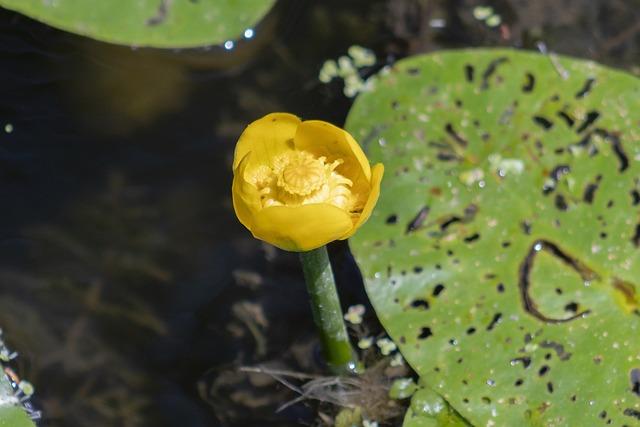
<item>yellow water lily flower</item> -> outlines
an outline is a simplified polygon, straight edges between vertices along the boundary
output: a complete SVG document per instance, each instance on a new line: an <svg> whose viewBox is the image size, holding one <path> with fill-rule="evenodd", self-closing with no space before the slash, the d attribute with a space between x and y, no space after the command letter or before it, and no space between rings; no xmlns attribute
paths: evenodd
<svg viewBox="0 0 640 427"><path fill-rule="evenodd" d="M272 113L250 124L241 135L235 150L233 166L234 177L232 190L234 210L241 223L250 230L255 237L285 250L302 252L315 249L335 240L347 239L368 219L377 201L384 168L380 163L371 168L367 158L358 144L348 132L326 122L314 120L302 121L294 115L285 113Z"/></svg>

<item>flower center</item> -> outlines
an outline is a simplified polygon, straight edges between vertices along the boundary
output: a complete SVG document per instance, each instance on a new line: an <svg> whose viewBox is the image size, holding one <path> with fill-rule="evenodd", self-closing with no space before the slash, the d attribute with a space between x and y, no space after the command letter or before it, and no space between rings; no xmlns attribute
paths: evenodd
<svg viewBox="0 0 640 427"><path fill-rule="evenodd" d="M285 165L278 177L277 185L292 195L306 196L318 190L327 180L323 158L317 159L308 153L304 152L296 152L284 159Z"/></svg>
<svg viewBox="0 0 640 427"><path fill-rule="evenodd" d="M307 151L290 151L275 158L271 166L263 165L259 166L250 173L248 180L257 187L261 195L262 207L277 206L296 206L315 203L328 203L352 213L356 213L362 208L361 204L351 191L352 181L339 173L336 168L344 162L340 158L328 164L326 157L316 157Z"/></svg>

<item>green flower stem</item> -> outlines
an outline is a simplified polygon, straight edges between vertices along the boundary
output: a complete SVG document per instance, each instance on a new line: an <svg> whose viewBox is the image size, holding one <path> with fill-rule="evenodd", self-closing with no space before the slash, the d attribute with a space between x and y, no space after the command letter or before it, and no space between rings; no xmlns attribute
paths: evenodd
<svg viewBox="0 0 640 427"><path fill-rule="evenodd" d="M342 311L326 246L314 250L300 253L300 257L310 298L313 317L319 333L324 355L331 370L338 374L348 374L357 372L358 364L353 349L350 344L346 328L344 323Z"/></svg>

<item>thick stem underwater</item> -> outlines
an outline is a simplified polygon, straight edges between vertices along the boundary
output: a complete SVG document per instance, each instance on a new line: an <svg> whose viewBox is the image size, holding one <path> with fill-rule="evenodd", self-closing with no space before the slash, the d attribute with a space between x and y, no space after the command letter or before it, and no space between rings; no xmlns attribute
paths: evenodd
<svg viewBox="0 0 640 427"><path fill-rule="evenodd" d="M357 369L357 360L350 344L336 288L333 274L326 247L326 245L315 250L299 253L310 298L313 317L319 333L324 355L329 366L336 374L354 373Z"/></svg>

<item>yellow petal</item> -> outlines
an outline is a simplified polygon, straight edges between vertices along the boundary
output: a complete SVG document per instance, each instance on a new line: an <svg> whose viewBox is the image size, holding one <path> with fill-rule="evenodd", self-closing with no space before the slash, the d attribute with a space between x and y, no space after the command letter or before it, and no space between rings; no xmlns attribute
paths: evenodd
<svg viewBox="0 0 640 427"><path fill-rule="evenodd" d="M300 252L315 249L339 238L354 226L349 214L333 205L325 204L309 204L294 207L288 206L274 206L265 208L256 214L251 230L254 236L259 239L285 250Z"/></svg>
<svg viewBox="0 0 640 427"><path fill-rule="evenodd" d="M325 156L330 163L337 158L343 159L345 163L337 168L341 174L355 182L361 174L368 183L371 178L371 169L367 158L361 148L351 135L344 130L324 121L314 120L302 122L298 127L295 137L294 142L296 148L306 150L318 156Z"/></svg>
<svg viewBox="0 0 640 427"><path fill-rule="evenodd" d="M234 176L232 186L232 197L234 210L240 222L246 227L251 230L255 213L259 211L261 207L260 200L260 196L257 188L245 180L245 171L252 153L247 153L239 162L237 169L234 169Z"/></svg>
<svg viewBox="0 0 640 427"><path fill-rule="evenodd" d="M378 163L372 169L372 173L369 196L365 204L362 212L355 223L353 229L349 231L346 235L342 236L340 240L346 239L352 236L362 224L366 222L370 216L379 198L381 181L384 173L384 164Z"/></svg>
<svg viewBox="0 0 640 427"><path fill-rule="evenodd" d="M286 113L271 113L249 124L240 137L235 148L233 167L234 171L247 153L252 152L251 165L270 165L273 158L284 151L289 150L293 148L293 139L296 133L296 129L301 122L299 118L294 115Z"/></svg>

